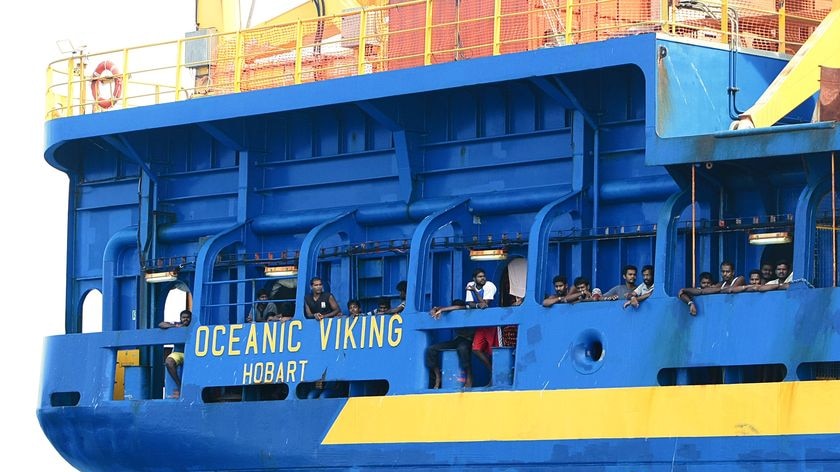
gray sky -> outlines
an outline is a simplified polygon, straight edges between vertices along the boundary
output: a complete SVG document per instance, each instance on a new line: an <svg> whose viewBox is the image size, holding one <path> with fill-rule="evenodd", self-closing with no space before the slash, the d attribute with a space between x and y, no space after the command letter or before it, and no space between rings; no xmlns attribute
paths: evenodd
<svg viewBox="0 0 840 472"><path fill-rule="evenodd" d="M5 125L0 126L0 137L2 141L0 183L3 226L0 235L4 266L0 274L0 305L5 323L0 344L4 391L0 407L4 436L0 470L74 471L55 451L41 431L36 418L43 337L63 333L66 233L67 177L51 167L43 160L43 126L46 66L51 61L63 57L56 45L56 40L67 39L87 45L90 52L176 39L194 28L194 0L158 0L103 2L75 0L69 1L6 2L0 20L2 40L7 56L0 79ZM255 13L255 22L267 18L261 1ZM242 0L246 13L248 1Z"/></svg>

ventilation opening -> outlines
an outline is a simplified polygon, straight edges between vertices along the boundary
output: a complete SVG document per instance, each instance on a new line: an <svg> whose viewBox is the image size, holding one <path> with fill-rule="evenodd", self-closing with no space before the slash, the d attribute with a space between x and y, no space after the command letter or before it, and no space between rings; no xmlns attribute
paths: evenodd
<svg viewBox="0 0 840 472"><path fill-rule="evenodd" d="M800 364L797 370L797 378L802 381L827 380L836 380L840 379L840 362L833 361L831 362L813 362Z"/></svg>
<svg viewBox="0 0 840 472"><path fill-rule="evenodd" d="M55 392L50 395L50 405L53 407L78 406L80 399L80 392Z"/></svg>
<svg viewBox="0 0 840 472"><path fill-rule="evenodd" d="M266 384L239 386L229 386L207 387L202 390L202 401L206 403L248 402L259 401L273 401L284 400L288 397L289 391L289 386L283 382L279 384Z"/></svg>
<svg viewBox="0 0 840 472"><path fill-rule="evenodd" d="M602 367L606 352L603 333L594 329L587 329L580 333L574 343L572 354L573 365L578 372L582 374L590 374L595 372Z"/></svg>
<svg viewBox="0 0 840 472"><path fill-rule="evenodd" d="M304 382L298 385L296 392L297 399L306 399L337 398L372 396L383 396L387 394L389 390L389 384L387 380L344 381L332 381L326 380L317 382Z"/></svg>
<svg viewBox="0 0 840 472"><path fill-rule="evenodd" d="M657 377L660 386L726 384L782 382L788 373L785 364L760 364L758 365L720 366L690 367L684 368L665 368L660 370Z"/></svg>

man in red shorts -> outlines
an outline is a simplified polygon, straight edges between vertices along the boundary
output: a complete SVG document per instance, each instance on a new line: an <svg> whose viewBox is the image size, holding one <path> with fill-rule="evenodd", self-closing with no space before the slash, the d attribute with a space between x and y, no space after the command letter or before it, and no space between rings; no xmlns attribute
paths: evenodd
<svg viewBox="0 0 840 472"><path fill-rule="evenodd" d="M473 271L473 279L466 285L466 300L468 308L474 308L483 309L489 307L493 301L497 290L496 286L491 282L487 280L484 269L478 268ZM491 373L492 369L490 358L492 352L492 348L498 345L498 328L494 326L492 327L481 327L476 329L472 347L474 353L485 365Z"/></svg>

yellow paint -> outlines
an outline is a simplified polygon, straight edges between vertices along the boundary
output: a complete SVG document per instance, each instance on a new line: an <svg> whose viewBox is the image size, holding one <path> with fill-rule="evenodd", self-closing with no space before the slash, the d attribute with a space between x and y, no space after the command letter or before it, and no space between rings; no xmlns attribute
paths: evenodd
<svg viewBox="0 0 840 472"><path fill-rule="evenodd" d="M230 330L228 346L228 356L237 356L241 354L239 350L235 348L236 344L240 341L240 337L236 336L236 332L244 326L240 324L231 325Z"/></svg>
<svg viewBox="0 0 840 472"><path fill-rule="evenodd" d="M755 127L764 127L771 126L819 90L820 66L840 67L840 56L837 52L837 46L840 42L840 9L835 8L823 21L754 105L743 114L742 118L749 117ZM839 0L835 0L835 6Z"/></svg>
<svg viewBox="0 0 840 472"><path fill-rule="evenodd" d="M124 400L125 382L125 367L130 366L140 366L140 353L139 349L132 349L130 350L117 350L117 362L115 368L115 377L113 395L113 400Z"/></svg>
<svg viewBox="0 0 840 472"><path fill-rule="evenodd" d="M301 320L293 320L289 322L288 339L287 337L288 342L287 346L288 352L292 353L297 352L301 349L301 342L293 343L293 329L295 328L302 331L303 326Z"/></svg>
<svg viewBox="0 0 840 472"><path fill-rule="evenodd" d="M558 440L614 438L713 437L717 436L815 434L840 432L840 417L825 413L840 409L840 381L813 381L751 384L533 391L480 392L349 398L324 440L323 444L355 444L437 442ZM492 417L493 428L475 426L486 422ZM441 418L456 419L441 427Z"/></svg>

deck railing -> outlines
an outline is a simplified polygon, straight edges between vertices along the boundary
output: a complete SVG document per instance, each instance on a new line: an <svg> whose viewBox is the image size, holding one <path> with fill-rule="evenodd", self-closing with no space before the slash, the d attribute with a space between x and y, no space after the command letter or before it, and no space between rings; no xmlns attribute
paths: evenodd
<svg viewBox="0 0 840 472"><path fill-rule="evenodd" d="M47 72L47 119L269 88L544 48L566 46L649 32L656 32L743 47L786 53L795 53L831 8L831 0L508 0L462 0L456 3L437 0L413 0L392 5L354 10L331 16L228 33L194 32L179 40L90 54L83 52L49 64Z"/></svg>

